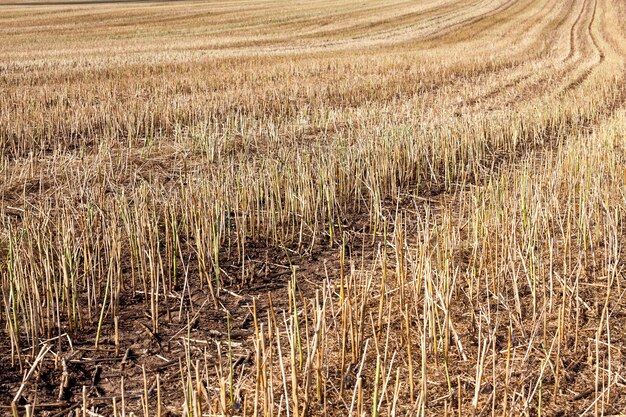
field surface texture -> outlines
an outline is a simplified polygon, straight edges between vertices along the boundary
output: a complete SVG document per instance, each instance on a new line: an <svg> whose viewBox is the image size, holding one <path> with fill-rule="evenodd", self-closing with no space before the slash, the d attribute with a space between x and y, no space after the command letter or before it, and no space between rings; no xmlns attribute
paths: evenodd
<svg viewBox="0 0 626 417"><path fill-rule="evenodd" d="M626 0L434 0L190 1L0 0L0 415L15 416L507 416L619 416L626 410Z"/></svg>

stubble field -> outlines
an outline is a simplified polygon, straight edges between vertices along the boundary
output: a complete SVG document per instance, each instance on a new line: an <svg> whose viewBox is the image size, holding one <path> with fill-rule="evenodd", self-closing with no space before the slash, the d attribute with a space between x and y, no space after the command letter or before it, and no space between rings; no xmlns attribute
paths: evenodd
<svg viewBox="0 0 626 417"><path fill-rule="evenodd" d="M364 415L535 416L622 415L626 410L626 217L626 2L619 0L463 0L163 1L0 1L0 414L18 416L263 416Z"/></svg>

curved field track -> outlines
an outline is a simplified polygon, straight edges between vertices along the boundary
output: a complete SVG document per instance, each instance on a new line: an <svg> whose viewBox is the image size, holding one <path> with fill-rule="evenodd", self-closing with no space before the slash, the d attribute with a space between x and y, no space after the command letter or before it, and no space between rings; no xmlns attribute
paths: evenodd
<svg viewBox="0 0 626 417"><path fill-rule="evenodd" d="M349 0L65 1L0 1L0 355L0 415L25 416L213 416L413 415L534 416L623 415L626 411L626 289L626 3L622 0Z"/></svg>

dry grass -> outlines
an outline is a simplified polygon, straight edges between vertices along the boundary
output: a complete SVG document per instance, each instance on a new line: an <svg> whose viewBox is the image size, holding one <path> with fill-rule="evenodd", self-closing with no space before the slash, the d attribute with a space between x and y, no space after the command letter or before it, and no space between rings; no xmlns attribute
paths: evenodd
<svg viewBox="0 0 626 417"><path fill-rule="evenodd" d="M3 414L14 415L248 415L499 415L618 415L626 409L624 306L626 171L626 4L620 0L383 1L358 3L341 0L247 2L24 2L0 3L0 281L2 291L0 389Z"/></svg>

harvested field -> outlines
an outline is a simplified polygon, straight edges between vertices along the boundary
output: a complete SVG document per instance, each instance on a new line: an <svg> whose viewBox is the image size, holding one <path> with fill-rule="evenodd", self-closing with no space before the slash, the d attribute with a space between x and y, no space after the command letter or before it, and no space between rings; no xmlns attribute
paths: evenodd
<svg viewBox="0 0 626 417"><path fill-rule="evenodd" d="M626 413L626 156L626 5L623 0L379 0L248 1L0 0L0 401L0 415L17 416L418 416L617 416Z"/></svg>

